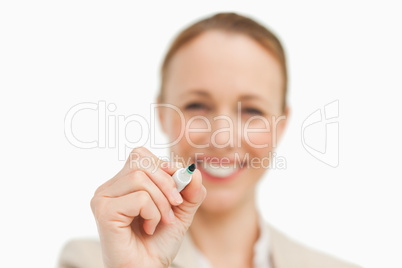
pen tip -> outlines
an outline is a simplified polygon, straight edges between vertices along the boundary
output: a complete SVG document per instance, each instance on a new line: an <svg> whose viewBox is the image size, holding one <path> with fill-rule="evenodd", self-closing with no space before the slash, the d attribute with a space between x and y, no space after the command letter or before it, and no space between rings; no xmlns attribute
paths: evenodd
<svg viewBox="0 0 402 268"><path fill-rule="evenodd" d="M194 172L195 168L196 170L196 166L194 163L192 164L188 167L188 169L190 172Z"/></svg>

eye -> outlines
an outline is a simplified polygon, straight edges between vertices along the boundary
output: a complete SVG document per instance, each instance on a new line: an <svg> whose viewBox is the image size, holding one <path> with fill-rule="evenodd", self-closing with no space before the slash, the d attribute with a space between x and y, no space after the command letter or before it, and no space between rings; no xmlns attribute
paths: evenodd
<svg viewBox="0 0 402 268"><path fill-rule="evenodd" d="M263 112L258 109L254 108L244 108L243 111L243 113L255 115L263 115Z"/></svg>
<svg viewBox="0 0 402 268"><path fill-rule="evenodd" d="M200 110L207 109L209 108L205 105L201 103L195 102L193 103L191 103L185 106L185 109L188 110Z"/></svg>

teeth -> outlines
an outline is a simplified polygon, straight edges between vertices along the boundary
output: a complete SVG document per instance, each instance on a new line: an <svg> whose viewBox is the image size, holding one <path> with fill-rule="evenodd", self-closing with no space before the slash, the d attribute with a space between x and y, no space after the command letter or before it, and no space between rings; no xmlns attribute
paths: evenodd
<svg viewBox="0 0 402 268"><path fill-rule="evenodd" d="M205 171L214 176L219 177L226 177L233 173L237 170L237 168L233 166L224 166L217 164L210 165L207 163L203 163L203 167Z"/></svg>

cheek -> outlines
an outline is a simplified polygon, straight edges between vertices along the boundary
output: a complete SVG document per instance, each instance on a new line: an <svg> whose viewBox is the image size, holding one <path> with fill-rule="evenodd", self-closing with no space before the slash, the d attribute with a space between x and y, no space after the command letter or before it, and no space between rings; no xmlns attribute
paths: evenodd
<svg viewBox="0 0 402 268"><path fill-rule="evenodd" d="M177 156L181 157L187 157L183 153L188 151L188 145L185 138L184 139L185 124L182 119L182 118L178 113L174 112L166 112L165 114L166 122L165 120L167 135L170 143L169 148L170 152ZM180 161L179 157L178 159L170 159L173 161ZM181 159L186 163L185 159Z"/></svg>
<svg viewBox="0 0 402 268"><path fill-rule="evenodd" d="M166 113L167 134L172 145L171 150L178 154L183 155L193 152L189 149L199 148L197 149L204 148L208 145L209 138L211 134L211 126L210 122L207 117L190 116L184 113L183 117L175 112Z"/></svg>
<svg viewBox="0 0 402 268"><path fill-rule="evenodd" d="M243 132L243 137L242 137L244 144L250 152L257 157L263 157L267 155L272 149L273 136L271 130L269 123L265 122L261 120L254 120L249 125L245 124Z"/></svg>
<svg viewBox="0 0 402 268"><path fill-rule="evenodd" d="M183 132L185 124L184 123L181 116L176 112L166 111L165 112L165 121L167 133L170 142L174 142L178 140L179 138L183 136Z"/></svg>
<svg viewBox="0 0 402 268"><path fill-rule="evenodd" d="M211 125L209 120L205 117L190 117L186 118L186 123L184 135L183 140L184 138L185 142L194 147L199 148L204 148L209 145L208 144L209 138L211 134Z"/></svg>

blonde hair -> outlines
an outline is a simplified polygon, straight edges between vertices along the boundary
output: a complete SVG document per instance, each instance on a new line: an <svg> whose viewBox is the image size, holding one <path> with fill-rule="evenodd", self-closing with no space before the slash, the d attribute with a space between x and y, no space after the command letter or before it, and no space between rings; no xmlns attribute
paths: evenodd
<svg viewBox="0 0 402 268"><path fill-rule="evenodd" d="M282 107L284 111L286 106L287 84L288 77L285 53L280 41L271 31L257 22L247 17L234 13L219 13L201 20L187 27L177 35L167 52L161 66L161 85L159 95L161 102L164 98L163 94L167 73L168 66L170 61L174 55L182 46L201 34L209 30L220 30L231 33L238 33L246 35L256 41L270 52L279 62L283 76L283 100Z"/></svg>

